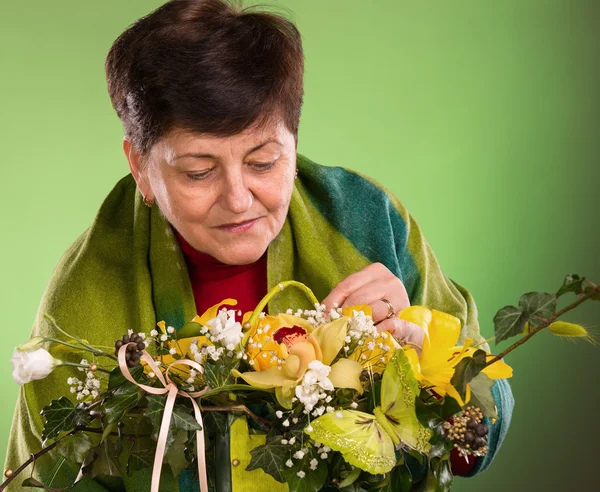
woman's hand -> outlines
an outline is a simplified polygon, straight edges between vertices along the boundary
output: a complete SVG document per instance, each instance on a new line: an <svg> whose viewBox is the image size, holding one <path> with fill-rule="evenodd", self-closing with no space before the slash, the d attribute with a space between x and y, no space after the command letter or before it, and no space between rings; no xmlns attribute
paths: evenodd
<svg viewBox="0 0 600 492"><path fill-rule="evenodd" d="M381 263L374 263L349 276L339 283L323 301L329 310L336 304L338 308L364 304L371 306L373 320L379 331L389 331L397 340L407 342L422 348L424 336L423 330L416 325L397 318L397 314L403 309L411 305L405 288L401 280L397 277ZM388 319L389 307L382 299L388 300L394 310L394 316Z"/></svg>

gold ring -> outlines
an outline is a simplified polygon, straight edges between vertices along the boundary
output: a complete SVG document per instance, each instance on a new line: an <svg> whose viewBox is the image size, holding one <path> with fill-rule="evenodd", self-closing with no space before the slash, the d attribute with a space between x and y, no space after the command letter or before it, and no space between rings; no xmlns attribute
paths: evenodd
<svg viewBox="0 0 600 492"><path fill-rule="evenodd" d="M381 301L385 303L387 305L388 309L388 313L385 319L389 319L395 316L396 314L395 310L391 303L386 299L381 299Z"/></svg>
<svg viewBox="0 0 600 492"><path fill-rule="evenodd" d="M401 346L406 345L412 346L416 348L417 348L422 351L422 346L418 345L418 344L406 341L403 341L403 343L400 343Z"/></svg>

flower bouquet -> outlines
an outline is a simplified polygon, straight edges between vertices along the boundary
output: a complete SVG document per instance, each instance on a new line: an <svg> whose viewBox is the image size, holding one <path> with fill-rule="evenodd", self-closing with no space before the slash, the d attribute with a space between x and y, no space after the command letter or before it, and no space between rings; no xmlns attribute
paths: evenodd
<svg viewBox="0 0 600 492"><path fill-rule="evenodd" d="M498 416L492 389L497 379L512 377L512 369L501 359L544 328L557 335L594 340L583 327L557 319L586 300L600 300L600 287L576 275L569 275L556 293L529 293L522 296L518 306L503 307L494 318L496 342L520 335L517 342L497 356L486 352L487 343L468 339L458 346L461 324L455 316L422 306L411 306L398 313L402 321L418 325L425 333L423 347L400 343L388 333L376 330L368 305L326 310L305 285L291 280L274 287L254 310L237 322L234 309L218 309L221 305L236 306L235 299L226 299L177 330L161 322L148 333L127 331L110 352L64 332L52 317L46 318L65 339L34 337L13 352L13 377L18 384L44 378L59 366L70 368L70 394L48 403L41 413L45 419L43 448L16 470L6 470L2 490L41 455L55 449L59 457L50 476L56 476L66 462L79 470L70 487L87 478L113 483L142 469L151 470L151 491L158 491L166 469L174 480L183 472L198 480L201 492L230 490L231 484L222 478L238 465L249 472L259 469L272 477L272 490L303 492L333 490L360 491L449 490L452 482L451 451L466 460L481 459L488 451L489 431ZM268 315L261 311L275 294L286 288L300 288L314 302L314 309ZM254 438L255 446L232 462L227 452L230 433L238 421ZM30 475L20 486L61 491L52 482L42 483ZM557 299L570 291L578 299L558 312ZM64 361L60 354L78 355L79 363Z"/></svg>

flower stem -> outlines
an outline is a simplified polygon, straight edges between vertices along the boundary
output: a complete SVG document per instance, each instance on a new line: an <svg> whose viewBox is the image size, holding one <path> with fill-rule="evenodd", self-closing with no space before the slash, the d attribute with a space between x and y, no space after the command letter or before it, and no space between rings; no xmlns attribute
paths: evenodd
<svg viewBox="0 0 600 492"><path fill-rule="evenodd" d="M89 365L80 364L71 362L61 361L61 363L57 365L59 366L57 367L64 366L68 366L82 368L87 368L89 371ZM96 370L102 372L110 374L111 372L112 371L96 366Z"/></svg>
<svg viewBox="0 0 600 492"><path fill-rule="evenodd" d="M600 291L600 287L590 282L589 282L593 289L586 294L580 297L572 303L556 313L548 319L543 321L539 326L531 329L531 331L509 347L486 363L485 367L487 367L505 357L505 356L516 348L524 343L534 335L546 328L562 315L572 310L587 300L598 294Z"/></svg>
<svg viewBox="0 0 600 492"><path fill-rule="evenodd" d="M289 281L282 282L272 288L259 303L247 322L252 325L258 316L271 299L277 294L289 286L295 287L304 292L313 305L319 304L319 302L312 291L307 286L300 282L291 280Z"/></svg>

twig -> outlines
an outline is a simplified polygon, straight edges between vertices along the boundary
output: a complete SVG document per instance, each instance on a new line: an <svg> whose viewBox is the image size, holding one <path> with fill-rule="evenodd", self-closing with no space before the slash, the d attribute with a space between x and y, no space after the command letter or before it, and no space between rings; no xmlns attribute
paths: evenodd
<svg viewBox="0 0 600 492"><path fill-rule="evenodd" d="M524 343L530 338L548 326L565 313L572 310L582 303L600 292L600 287L590 282L589 283L594 289L561 310L548 319L538 318L544 322L537 327L533 328L528 334L524 336L512 345L486 363L485 367L487 367L503 358L513 350Z"/></svg>
<svg viewBox="0 0 600 492"><path fill-rule="evenodd" d="M268 432L271 430L271 426L269 425L268 421L260 417L255 414L244 405L236 405L234 406L216 406L202 407L202 412L240 412L244 413L251 418L261 426L264 430Z"/></svg>
<svg viewBox="0 0 600 492"><path fill-rule="evenodd" d="M57 446L61 440L74 434L82 430L78 428L73 430L64 436L58 439L53 443L34 454L31 454L29 459L16 470L12 472L14 473L4 481L0 486L0 492L4 490L12 481L16 476L37 459Z"/></svg>

